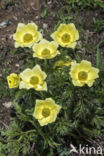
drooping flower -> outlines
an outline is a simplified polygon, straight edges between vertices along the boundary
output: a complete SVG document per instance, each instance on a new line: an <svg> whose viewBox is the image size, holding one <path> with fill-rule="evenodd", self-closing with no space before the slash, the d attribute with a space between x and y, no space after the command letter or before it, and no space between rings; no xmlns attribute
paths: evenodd
<svg viewBox="0 0 104 156"><path fill-rule="evenodd" d="M18 87L20 82L20 79L19 75L15 74L16 73L11 73L8 77L7 75L7 79L9 88L14 88Z"/></svg>
<svg viewBox="0 0 104 156"><path fill-rule="evenodd" d="M66 56L66 60L59 60L54 63L53 68L56 69L61 69L65 66L70 66L72 62L76 61L74 60L70 60L72 59L68 56Z"/></svg>
<svg viewBox="0 0 104 156"><path fill-rule="evenodd" d="M27 25L22 23L19 23L17 27L16 33L13 35L13 39L15 40L15 48L22 47L32 47L32 45L42 39L42 37L41 33L37 31L37 25L34 23L28 23Z"/></svg>
<svg viewBox="0 0 104 156"><path fill-rule="evenodd" d="M47 85L45 81L45 80L47 76L45 73L45 72L42 71L40 66L38 65L37 65L32 69L28 69L30 68L25 69L21 74L20 72L20 76L22 80L20 83L19 87L20 89L24 88L27 89L34 88L34 89L39 91L43 91L45 90L46 92L47 88Z"/></svg>
<svg viewBox="0 0 104 156"><path fill-rule="evenodd" d="M70 61L66 62L62 60L58 60L60 61L55 62L53 67L55 68L53 69L59 68L57 69L62 69L63 66L70 66L71 64L71 62Z"/></svg>
<svg viewBox="0 0 104 156"><path fill-rule="evenodd" d="M59 29L58 27L57 31L54 32L51 36L57 43L63 47L72 48L73 50L76 46L77 42L76 42L79 38L79 33L74 24L72 23L68 24L60 24Z"/></svg>
<svg viewBox="0 0 104 156"><path fill-rule="evenodd" d="M70 74L70 75L72 79L72 83L73 81L74 86L84 86L86 84L90 87L92 86L95 80L95 79L99 77L98 72L99 74L99 69L92 67L91 62L84 60L82 60L81 63L75 63L77 62L72 63Z"/></svg>
<svg viewBox="0 0 104 156"><path fill-rule="evenodd" d="M57 117L57 115L59 112L61 108L61 106L57 105L53 99L51 98L47 98L44 100L36 100L35 110L34 111L33 116L37 119L41 126L42 126L46 125L55 121Z"/></svg>
<svg viewBox="0 0 104 156"><path fill-rule="evenodd" d="M34 57L36 57L42 59L50 59L54 58L57 54L61 54L60 53L57 49L58 48L58 44L54 41L52 41L50 42L44 39L39 42L40 43L34 44L33 49L33 53L34 51L33 56Z"/></svg>

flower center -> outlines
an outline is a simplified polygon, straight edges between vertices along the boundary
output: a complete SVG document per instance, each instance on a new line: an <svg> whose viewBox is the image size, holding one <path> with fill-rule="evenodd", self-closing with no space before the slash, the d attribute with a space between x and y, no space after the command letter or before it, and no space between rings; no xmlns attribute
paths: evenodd
<svg viewBox="0 0 104 156"><path fill-rule="evenodd" d="M37 76L33 76L34 77L31 77L30 82L31 83L29 84L36 85L39 83L39 78Z"/></svg>
<svg viewBox="0 0 104 156"><path fill-rule="evenodd" d="M46 57L50 55L50 50L46 48L42 51L41 55L42 54L45 58Z"/></svg>
<svg viewBox="0 0 104 156"><path fill-rule="evenodd" d="M9 84L11 84L11 80L9 80Z"/></svg>
<svg viewBox="0 0 104 156"><path fill-rule="evenodd" d="M23 36L23 41L27 43L32 41L33 40L33 36L30 34L28 33Z"/></svg>
<svg viewBox="0 0 104 156"><path fill-rule="evenodd" d="M87 72L82 71L78 73L78 76L79 80L84 81L88 78L88 76Z"/></svg>
<svg viewBox="0 0 104 156"><path fill-rule="evenodd" d="M12 78L12 79L8 81L10 85L15 84L17 84L19 81L19 79L15 77Z"/></svg>
<svg viewBox="0 0 104 156"><path fill-rule="evenodd" d="M62 42L66 43L70 42L70 35L66 33L66 34L63 35L61 39L62 41Z"/></svg>
<svg viewBox="0 0 104 156"><path fill-rule="evenodd" d="M50 114L50 109L48 108L44 108L42 111L43 118L44 116L45 118L49 116Z"/></svg>

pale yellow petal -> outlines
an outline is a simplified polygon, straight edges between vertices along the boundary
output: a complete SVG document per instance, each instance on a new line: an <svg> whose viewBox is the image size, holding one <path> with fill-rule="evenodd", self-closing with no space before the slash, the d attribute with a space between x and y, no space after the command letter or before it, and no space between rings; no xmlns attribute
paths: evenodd
<svg viewBox="0 0 104 156"><path fill-rule="evenodd" d="M29 23L26 25L25 32L26 30L29 34L30 31L31 35L32 33L34 37L37 31L37 25L34 23Z"/></svg>
<svg viewBox="0 0 104 156"><path fill-rule="evenodd" d="M23 38L24 34L23 31L20 31L18 32L13 35L13 39L19 42L23 42Z"/></svg>
<svg viewBox="0 0 104 156"><path fill-rule="evenodd" d="M37 75L39 75L42 80L45 80L47 76L45 72L42 71L40 66L38 64L31 70Z"/></svg>
<svg viewBox="0 0 104 156"><path fill-rule="evenodd" d="M95 79L99 77L98 72L99 74L99 69L92 67L88 74L88 81L94 80Z"/></svg>
<svg viewBox="0 0 104 156"><path fill-rule="evenodd" d="M33 87L23 81L21 81L19 85L19 89L29 89Z"/></svg>
<svg viewBox="0 0 104 156"><path fill-rule="evenodd" d="M19 46L23 47L19 42L15 42L15 46L14 44L15 48L21 47Z"/></svg>
<svg viewBox="0 0 104 156"><path fill-rule="evenodd" d="M72 23L67 25L69 26L68 27L70 32L73 36L73 38L74 36L73 41L75 41L79 39L79 33L74 24Z"/></svg>
<svg viewBox="0 0 104 156"><path fill-rule="evenodd" d="M68 24L67 26L69 30L69 31L76 30L76 28L74 24L72 23Z"/></svg>
<svg viewBox="0 0 104 156"><path fill-rule="evenodd" d="M59 28L57 30L60 36L65 32L67 31L67 25L65 24L60 24Z"/></svg>
<svg viewBox="0 0 104 156"><path fill-rule="evenodd" d="M25 24L23 23L19 23L17 27L17 33L19 31L23 31L24 27L25 29Z"/></svg>
<svg viewBox="0 0 104 156"><path fill-rule="evenodd" d="M45 82L42 84L38 84L35 89L39 91L47 91L47 83Z"/></svg>
<svg viewBox="0 0 104 156"><path fill-rule="evenodd" d="M82 60L80 64L80 68L79 66L80 70L80 71L84 71L88 72L91 68L91 62L84 60Z"/></svg>
<svg viewBox="0 0 104 156"><path fill-rule="evenodd" d="M57 42L55 39L55 35L56 31L55 32L51 34L51 38L55 40Z"/></svg>
<svg viewBox="0 0 104 156"><path fill-rule="evenodd" d="M30 22L32 23L28 23L27 26L31 28L29 29L34 29L34 27L37 31L38 27L34 22Z"/></svg>
<svg viewBox="0 0 104 156"><path fill-rule="evenodd" d="M76 29L75 38L75 40L79 40L79 33Z"/></svg>
<svg viewBox="0 0 104 156"><path fill-rule="evenodd" d="M34 74L32 70L28 68L26 69L22 72L20 74L21 79L26 82L29 82L31 77L35 75Z"/></svg>
<svg viewBox="0 0 104 156"><path fill-rule="evenodd" d="M92 86L94 82L94 80L92 80L92 81L87 83L88 86L91 87L92 87Z"/></svg>
<svg viewBox="0 0 104 156"><path fill-rule="evenodd" d="M48 118L44 118L37 121L39 122L41 126L44 126L48 124L50 120L49 116Z"/></svg>
<svg viewBox="0 0 104 156"><path fill-rule="evenodd" d="M73 63L70 70L70 75L73 80L78 80L78 74L80 70L79 67L81 66L75 62L73 62Z"/></svg>
<svg viewBox="0 0 104 156"><path fill-rule="evenodd" d="M46 49L46 45L42 43L41 45L41 42L37 44L34 44L33 49L33 53L34 51L33 56L33 57L37 57L41 58L41 52L42 52L45 47Z"/></svg>
<svg viewBox="0 0 104 156"><path fill-rule="evenodd" d="M51 44L55 46L53 47L57 47L58 49L59 44L58 46L57 42L53 41L51 41Z"/></svg>
<svg viewBox="0 0 104 156"><path fill-rule="evenodd" d="M39 43L44 44L49 43L49 41L43 38Z"/></svg>
<svg viewBox="0 0 104 156"><path fill-rule="evenodd" d="M41 105L37 105L37 104L36 102L35 110L33 114L33 115L37 120L38 118L38 120L43 118L42 111L44 107L41 103Z"/></svg>
<svg viewBox="0 0 104 156"><path fill-rule="evenodd" d="M74 49L75 49L75 48L77 44L77 42L72 42L74 43L70 43L67 47Z"/></svg>
<svg viewBox="0 0 104 156"><path fill-rule="evenodd" d="M51 109L56 111L58 114L59 110L60 112L61 106L55 104L55 101L51 98L46 98L46 105L50 105L48 106L52 108Z"/></svg>
<svg viewBox="0 0 104 156"><path fill-rule="evenodd" d="M76 80L72 80L72 81L75 87L76 86L80 86L80 87L84 86L85 83L78 80L74 81Z"/></svg>
<svg viewBox="0 0 104 156"><path fill-rule="evenodd" d="M43 39L43 35L39 32L38 33L38 40L35 42L41 41Z"/></svg>

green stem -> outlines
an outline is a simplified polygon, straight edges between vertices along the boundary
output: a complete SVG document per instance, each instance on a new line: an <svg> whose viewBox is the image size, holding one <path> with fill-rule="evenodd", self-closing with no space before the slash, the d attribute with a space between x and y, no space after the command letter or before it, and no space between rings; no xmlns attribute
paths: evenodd
<svg viewBox="0 0 104 156"><path fill-rule="evenodd" d="M96 66L99 67L100 63L100 48L99 48L102 43L104 42L104 38L97 44L96 49L97 47L96 58Z"/></svg>
<svg viewBox="0 0 104 156"><path fill-rule="evenodd" d="M33 131L33 129L25 132L22 132L26 134L33 132L36 132L35 128Z"/></svg>
<svg viewBox="0 0 104 156"><path fill-rule="evenodd" d="M31 122L36 129L39 135L41 135L44 139L45 141L45 137L43 133L36 125L32 120Z"/></svg>
<svg viewBox="0 0 104 156"><path fill-rule="evenodd" d="M47 63L47 59L44 60L44 66L46 70Z"/></svg>

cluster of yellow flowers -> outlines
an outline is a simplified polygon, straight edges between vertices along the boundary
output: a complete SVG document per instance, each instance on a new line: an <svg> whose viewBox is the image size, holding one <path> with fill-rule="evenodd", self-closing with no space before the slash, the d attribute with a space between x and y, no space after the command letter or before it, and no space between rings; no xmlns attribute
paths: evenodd
<svg viewBox="0 0 104 156"><path fill-rule="evenodd" d="M44 39L43 39L42 35L38 30L38 26L34 23L30 23L26 25L22 23L19 23L16 32L13 36L13 37L15 41L15 48L22 47L27 47L32 48L33 52L33 57L36 57L40 59L51 59L55 57L56 55L60 54L58 47L59 45L63 47L75 49L77 43L76 41L79 39L79 33L74 24L73 23L69 24L60 24L59 28L51 35L54 41L48 41ZM26 69L18 75L14 73L11 74L7 77L9 88L14 88L19 86L19 89L28 89L33 88L38 91L47 91L47 84L45 80L47 76L45 72L44 71L43 72L41 68L37 63L33 69L29 69L29 68ZM72 79L72 82L74 86L78 86L82 87L86 84L90 87L92 86L96 78L98 78L99 69L92 67L91 63L89 61L83 60L79 63L78 64L75 60L69 61L58 60L54 65L54 68L59 67L60 70L62 66L70 66L71 64L71 68L69 73ZM39 122L41 126L48 125L46 124L51 123L55 121L58 114L61 108L61 106L57 105L53 99L51 98L47 98L44 100L36 100L35 110L34 111L33 115Z"/></svg>

